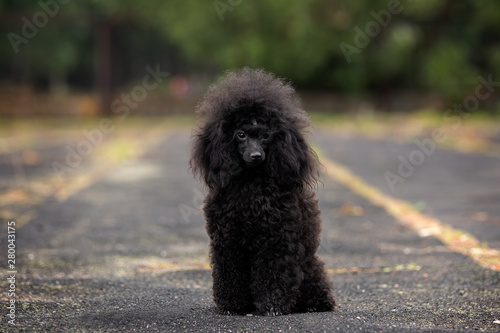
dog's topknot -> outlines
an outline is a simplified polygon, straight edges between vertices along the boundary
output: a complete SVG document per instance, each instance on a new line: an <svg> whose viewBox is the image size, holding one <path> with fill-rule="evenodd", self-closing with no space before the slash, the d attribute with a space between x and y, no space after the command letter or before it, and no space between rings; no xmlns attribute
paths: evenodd
<svg viewBox="0 0 500 333"><path fill-rule="evenodd" d="M207 122L212 122L230 118L233 113L244 110L245 106L254 107L262 107L263 109L272 110L274 115L298 129L302 129L310 125L309 119L306 113L303 109L294 89L287 81L261 69L251 69L246 67L241 70L227 73L210 86L201 102L197 106L196 111L199 116Z"/></svg>

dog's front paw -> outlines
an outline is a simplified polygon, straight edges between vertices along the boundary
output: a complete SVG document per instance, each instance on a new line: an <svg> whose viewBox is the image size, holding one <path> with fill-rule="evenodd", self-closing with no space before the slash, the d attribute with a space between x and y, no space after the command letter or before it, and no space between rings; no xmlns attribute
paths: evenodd
<svg viewBox="0 0 500 333"><path fill-rule="evenodd" d="M270 316L272 317L276 316L280 316L284 314L283 311L278 308L274 307L272 307L266 311L265 314L266 316Z"/></svg>
<svg viewBox="0 0 500 333"><path fill-rule="evenodd" d="M263 302L256 304L257 311L260 315L264 316L268 316L272 317L286 315L291 313L292 307L288 304L292 303L287 301L273 298L271 299L268 298Z"/></svg>

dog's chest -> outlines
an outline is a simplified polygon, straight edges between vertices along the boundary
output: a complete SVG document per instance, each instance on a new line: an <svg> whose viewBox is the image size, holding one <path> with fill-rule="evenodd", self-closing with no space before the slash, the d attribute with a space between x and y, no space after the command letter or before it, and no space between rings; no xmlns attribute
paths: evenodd
<svg viewBox="0 0 500 333"><path fill-rule="evenodd" d="M246 232L258 231L267 226L275 224L281 224L285 215L297 208L296 201L290 193L281 191L277 186L260 186L265 184L252 184L244 184L225 193L224 197L220 198L224 202L223 206L227 209L227 216L233 217L228 222Z"/></svg>

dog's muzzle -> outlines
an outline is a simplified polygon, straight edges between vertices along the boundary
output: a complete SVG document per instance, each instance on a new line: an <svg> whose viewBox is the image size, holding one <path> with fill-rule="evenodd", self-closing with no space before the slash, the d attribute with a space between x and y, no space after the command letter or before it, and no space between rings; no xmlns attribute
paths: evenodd
<svg viewBox="0 0 500 333"><path fill-rule="evenodd" d="M250 166L255 166L261 164L265 159L265 153L262 149L261 147L254 147L253 149L249 149L243 153L243 159L246 164Z"/></svg>

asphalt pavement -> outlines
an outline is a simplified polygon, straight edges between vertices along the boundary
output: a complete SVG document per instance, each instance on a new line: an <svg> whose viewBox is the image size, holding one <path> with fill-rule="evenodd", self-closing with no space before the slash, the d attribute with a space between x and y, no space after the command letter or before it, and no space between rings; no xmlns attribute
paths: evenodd
<svg viewBox="0 0 500 333"><path fill-rule="evenodd" d="M4 150L0 155L0 257L2 265L0 287L0 331L81 331L119 332L140 331L186 332L373 332L500 331L500 271L483 266L473 255L465 255L431 234L426 235L413 230L361 193L325 173L317 193L323 218L322 242L318 253L325 262L332 281L339 306L335 312L297 314L275 317L217 315L211 295L211 275L208 263L208 240L199 208L206 189L187 170L191 129L159 124L154 121L116 139L121 133L112 133L61 178L54 169L54 161L67 166L68 147L84 147L85 136L65 136L48 144ZM372 139L355 135L346 137L322 127L314 133L314 142L322 152L322 158L339 162L381 193L409 203L421 213L439 220L442 224L471 234L492 251L500 249L500 159L478 153L469 154L437 148L408 176L398 174L400 155L407 160L415 149L414 144ZM110 162L109 154L123 148L123 142L133 142L134 151ZM388 170L403 178L392 190L384 175ZM9 252L9 244L15 243L15 252Z"/></svg>

